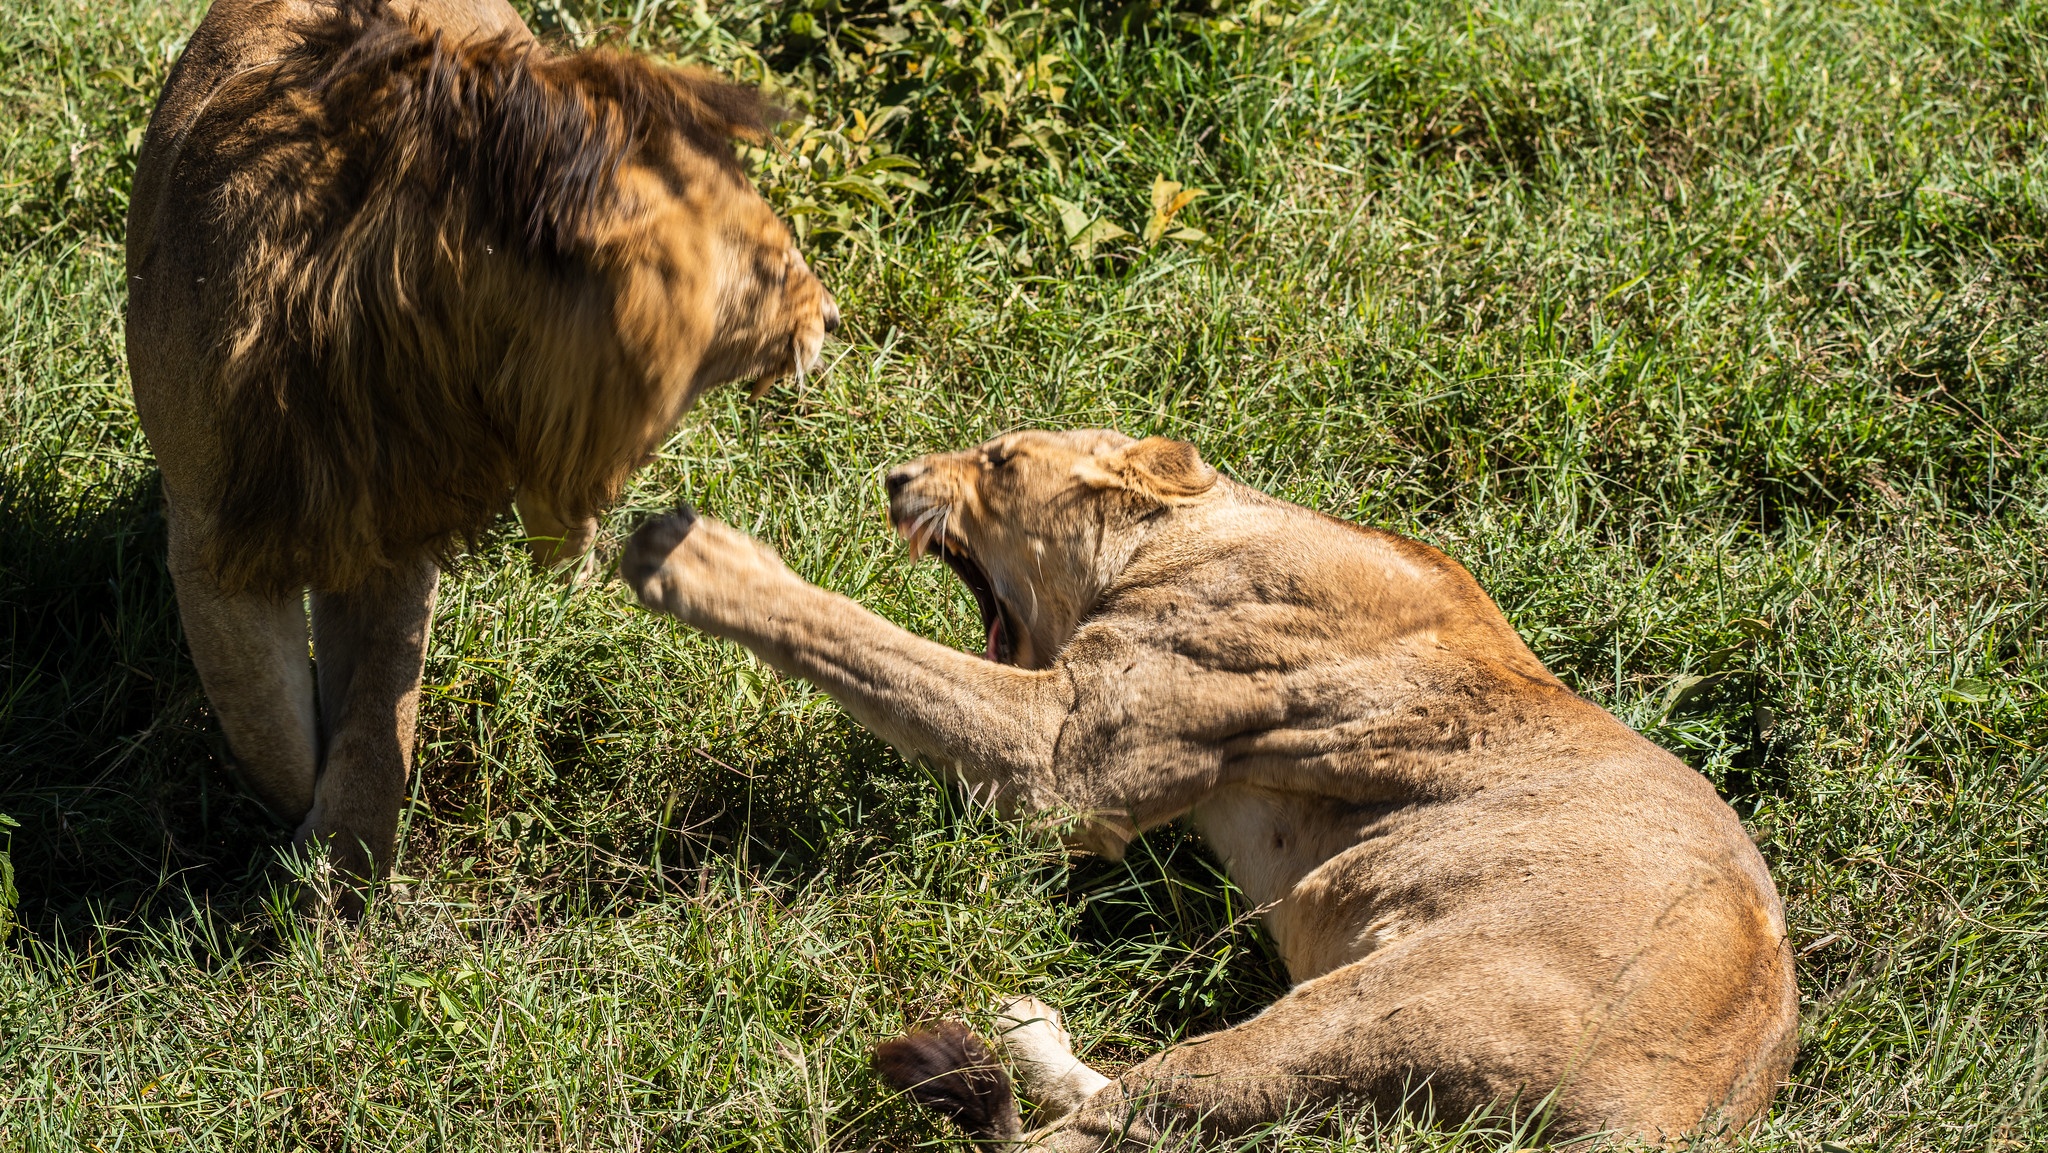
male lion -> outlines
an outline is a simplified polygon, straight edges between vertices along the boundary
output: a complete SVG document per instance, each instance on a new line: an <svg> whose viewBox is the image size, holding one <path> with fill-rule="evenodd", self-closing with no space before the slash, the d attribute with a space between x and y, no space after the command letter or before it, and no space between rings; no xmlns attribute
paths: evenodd
<svg viewBox="0 0 2048 1153"><path fill-rule="evenodd" d="M356 878L388 870L409 762L423 656L441 558L515 500L540 563L582 555L593 539L595 517L703 389L739 377L768 378L813 367L838 311L737 163L732 137L759 138L776 114L754 91L607 50L558 55L541 48L503 0L216 0L161 93L138 163L128 227L128 352L137 408L163 474L172 573L193 658L243 776L261 800ZM317 675L309 668L306 589Z"/></svg>
<svg viewBox="0 0 2048 1153"><path fill-rule="evenodd" d="M791 574L768 549L722 524L681 511L643 525L627 547L622 570L644 604L747 646L780 671L813 681L899 749L934 760L1011 812L1066 814L1073 844L1116 858L1138 833L1187 814L1264 917L1296 987L1252 1021L1169 1048L1110 1081L1075 1059L1051 1009L1027 999L1004 1006L1005 1043L1042 1128L1024 1136L1007 1080L958 1023L886 1044L876 1056L885 1078L959 1119L972 1135L1067 1151L1144 1146L1175 1132L1239 1133L1298 1111L1354 1102L1388 1110L1427 1097L1441 1115L1547 1110L1553 1136L1611 1131L1665 1141L1747 1123L1763 1109L1794 1057L1798 1005L1779 898L1757 850L1707 781L1551 676L1463 567L1430 547L1285 503L1220 477L1185 443L1085 431L1012 433L969 451L930 456L890 472L891 519L916 552L932 546L972 590L986 624L986 660L931 643Z"/></svg>

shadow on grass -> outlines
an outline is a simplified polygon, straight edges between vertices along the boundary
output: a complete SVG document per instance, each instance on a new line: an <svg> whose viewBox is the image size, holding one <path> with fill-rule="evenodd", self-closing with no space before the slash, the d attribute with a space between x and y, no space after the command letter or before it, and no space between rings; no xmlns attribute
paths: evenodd
<svg viewBox="0 0 2048 1153"><path fill-rule="evenodd" d="M76 939L107 925L188 912L193 904L237 906L261 895L260 875L287 834L226 773L195 672L184 649L168 572L157 476L152 471L119 488L66 492L52 466L33 463L0 474L0 810L21 822L11 839L24 930L43 937Z"/></svg>
<svg viewBox="0 0 2048 1153"><path fill-rule="evenodd" d="M22 823L12 836L24 931L47 942L97 952L126 935L179 937L201 958L267 948L262 907L277 875L274 852L290 835L234 782L180 633L154 473L113 489L68 493L51 470L32 466L0 473L0 810ZM721 743L702 750L702 764L674 785L670 809L612 831L564 828L556 839L527 827L485 831L466 811L478 790L458 767L429 792L455 808L414 812L407 853L436 872L472 852L540 898L541 919L627 913L662 895L688 895L713 857L735 859L764 879L798 882L821 871L854 877L892 846L953 822L967 833L981 821L962 800L851 721L839 717L795 745L760 749ZM1143 990L1162 1036L1205 1032L1251 1015L1286 990L1285 973L1236 893L1190 832L1176 825L1143 838L1123 863L1080 857L1054 884L1080 909L1075 931L1085 945ZM550 839L549 853L525 853L528 840ZM578 750L565 745L558 759L573 765Z"/></svg>
<svg viewBox="0 0 2048 1153"><path fill-rule="evenodd" d="M760 748L742 737L709 742L651 812L644 797L619 797L620 807L645 813L602 830L577 830L544 816L532 822L499 823L487 843L475 813L450 808L412 826L406 851L417 861L490 861L499 878L533 893L537 921L626 914L663 897L702 895L704 881L732 864L763 882L796 890L820 874L857 887L879 862L920 838L974 840L994 831L991 815L923 767L904 762L888 745L844 716L835 716L794 742L775 740ZM1241 1022L1283 995L1291 984L1253 909L1189 827L1176 823L1141 837L1119 863L1087 855L1019 854L1017 864L1044 874L1025 882L1073 911L1072 932L1096 973L1146 1007L1152 1033L1163 1038L1195 1035ZM481 790L458 771L432 791L450 806L472 804ZM520 803L544 813L552 799L533 792ZM945 880L933 876L928 897L944 901ZM564 762L576 754L572 742L557 751Z"/></svg>
<svg viewBox="0 0 2048 1153"><path fill-rule="evenodd" d="M1131 845L1122 862L1078 857L1069 876L1067 898L1082 906L1075 937L1113 967L1128 971L1143 1004L1150 1005L1152 1026L1161 1037L1178 1039L1237 1025L1267 1008L1292 987L1286 967L1266 934L1256 907L1227 880L1223 868L1184 822L1151 831ZM1134 1061L1146 1053L1120 1054Z"/></svg>

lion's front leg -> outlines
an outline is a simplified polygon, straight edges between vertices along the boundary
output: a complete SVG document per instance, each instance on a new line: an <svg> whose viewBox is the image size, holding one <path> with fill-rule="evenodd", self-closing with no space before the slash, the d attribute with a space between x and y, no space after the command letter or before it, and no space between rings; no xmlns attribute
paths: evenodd
<svg viewBox="0 0 2048 1153"><path fill-rule="evenodd" d="M598 526L596 518L587 518L573 523L558 515L553 504L532 490L523 487L516 492L514 502L527 538L527 547L535 565L542 570L566 568L566 578L573 583L587 579L597 571L597 558L593 548Z"/></svg>
<svg viewBox="0 0 2048 1153"><path fill-rule="evenodd" d="M1058 796L1051 763L1060 728L1071 707L1071 688L1062 673L1020 670L954 650L909 633L844 597L809 584L788 570L771 550L724 524L681 509L643 524L630 540L622 558L621 573L645 606L745 646L782 673L807 680L834 696L856 720L908 754L923 755L955 769L970 786L985 789L1008 811L1039 812L1069 808L1081 799Z"/></svg>

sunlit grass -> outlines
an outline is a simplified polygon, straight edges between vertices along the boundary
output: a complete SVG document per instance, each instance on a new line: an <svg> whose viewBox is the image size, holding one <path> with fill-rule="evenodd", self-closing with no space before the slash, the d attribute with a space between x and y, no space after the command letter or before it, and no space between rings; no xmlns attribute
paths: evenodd
<svg viewBox="0 0 2048 1153"><path fill-rule="evenodd" d="M2048 9L2011 4L1374 3L1210 9L740 4L607 3L540 6L538 24L774 78L810 119L757 165L849 317L831 374L753 401L728 391L693 413L607 522L608 549L646 512L684 497L773 541L795 568L924 633L970 644L974 611L939 565L909 565L881 521L880 475L891 462L1021 425L1108 425L1193 439L1219 468L1283 497L1420 536L1466 562L1559 675L1708 774L1752 827L1786 896L1804 993L1803 1057L1754 1149L2022 1150L2048 1145L2048 550L2048 158ZM23 925L0 952L0 1148L902 1148L946 1132L875 1082L865 1053L906 1022L1027 989L1062 1007L1091 1058L1109 1066L1256 1011L1285 984L1240 901L1187 833L1162 829L1121 865L1079 860L967 811L804 686L779 682L744 654L633 609L614 581L570 590L528 572L508 525L443 586L399 878L358 932L284 913L272 883L285 836L233 784L176 629L151 465L125 390L120 239L133 140L199 5L36 0L0 12L0 812L11 816ZM1285 1149L1512 1149L1514 1134L1356 1122L1339 1134L1269 1136ZM1160 176L1203 190L1176 220L1207 240L1112 239L1074 251L1096 220L1142 234Z"/></svg>

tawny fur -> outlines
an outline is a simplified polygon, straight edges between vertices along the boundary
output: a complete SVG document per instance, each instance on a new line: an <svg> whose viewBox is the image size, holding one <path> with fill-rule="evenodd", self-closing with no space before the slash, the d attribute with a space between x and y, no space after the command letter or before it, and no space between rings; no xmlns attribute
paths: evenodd
<svg viewBox="0 0 2048 1153"><path fill-rule="evenodd" d="M1188 444L1102 432L1024 433L902 466L888 476L892 519L913 544L935 546L977 591L998 664L923 640L791 574L767 548L709 518L658 517L633 537L621 568L644 604L747 646L771 665L830 691L863 724L1013 813L1061 823L1072 845L1116 857L1139 832L1187 816L1256 906L1296 985L1288 995L1243 1025L1172 1047L1107 1082L1072 1059L1055 1021L1013 1029L1020 1089L1050 1122L1027 1141L1059 1151L1134 1147L1194 1128L1238 1134L1304 1109L1431 1107L1438 1116L1541 1113L1553 1138L1607 1132L1671 1143L1746 1125L1763 1112L1796 1052L1797 998L1781 903L1758 851L1706 779L1567 688L1540 663L1469 574L1437 549L1290 505L1218 476ZM1051 1010L1018 1001L1002 1012L1019 1020Z"/></svg>
<svg viewBox="0 0 2048 1153"><path fill-rule="evenodd" d="M516 500L541 562L584 553L602 509L704 388L742 377L770 378L812 366L837 310L735 159L733 137L760 137L777 115L754 91L610 50L555 54L539 45L503 0L215 0L166 83L138 161L128 228L128 351L138 410L163 474L182 615L203 680L241 767L265 802L309 839L333 844L349 872L388 868L436 566ZM299 599L312 589L318 687L305 668L307 624Z"/></svg>
<svg viewBox="0 0 2048 1153"><path fill-rule="evenodd" d="M516 33L460 43L411 23L374 0L352 0L295 28L298 38L273 62L232 78L183 136L172 195L193 198L212 228L200 257L201 308L219 319L208 398L221 414L218 521L206 554L223 589L350 588L421 553L442 553L506 508L516 485L541 495L563 520L578 521L609 505L627 475L708 379L788 369L798 331L765 349L732 340L711 284L715 254L661 236L658 199L700 209L698 227L765 231L756 260L785 262L791 247L740 172L729 138L762 135L776 114L752 91L608 50L556 56ZM780 306L784 276L775 268L755 300L731 302L737 318ZM819 302L815 290L789 310L796 323ZM722 199L748 209L733 220Z"/></svg>

